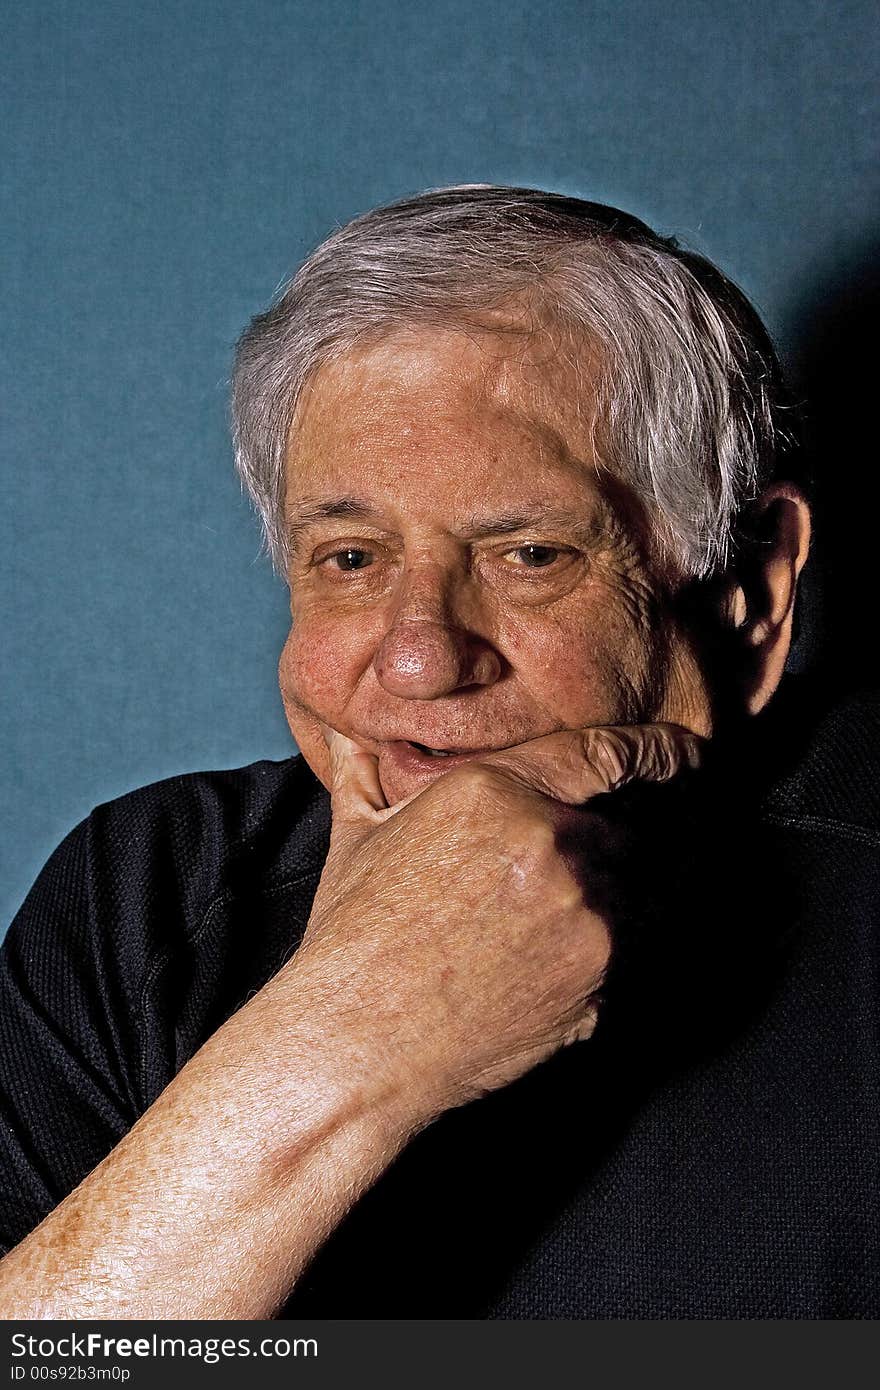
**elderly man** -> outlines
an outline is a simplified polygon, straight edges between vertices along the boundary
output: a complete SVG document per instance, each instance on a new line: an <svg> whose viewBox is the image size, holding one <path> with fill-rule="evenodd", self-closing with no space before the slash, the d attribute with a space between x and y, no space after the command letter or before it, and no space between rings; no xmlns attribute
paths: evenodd
<svg viewBox="0 0 880 1390"><path fill-rule="evenodd" d="M169 780L97 809L52 856L10 932L3 967L5 1209L1 1307L6 1316L269 1317L282 1311L333 1316L876 1316L877 1230L867 981L876 965L877 823L861 708L821 726L803 751L778 700L809 531L808 506L784 470L789 429L773 351L752 309L718 270L617 210L529 190L472 186L437 191L358 218L321 245L239 345L234 394L238 467L261 511L273 560L289 579L293 622L278 672L298 758Z"/></svg>

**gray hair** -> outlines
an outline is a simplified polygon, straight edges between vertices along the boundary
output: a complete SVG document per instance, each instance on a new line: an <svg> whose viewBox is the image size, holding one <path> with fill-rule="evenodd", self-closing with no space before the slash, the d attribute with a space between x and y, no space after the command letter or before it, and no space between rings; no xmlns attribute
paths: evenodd
<svg viewBox="0 0 880 1390"><path fill-rule="evenodd" d="M640 497L654 523L660 547L688 576L703 579L727 568L749 503L776 473L781 450L791 442L778 363L767 333L744 294L711 263L618 209L535 190L485 185L465 185L433 191L362 215L337 230L311 254L268 310L253 319L238 343L233 378L233 427L236 467L262 519L267 549L278 572L287 570L287 542L284 521L284 460L294 412L306 383L322 365L396 326L471 326L488 312L527 302L544 322L563 326L583 344L598 344L602 361L599 380L590 380L591 398L599 404L598 461Z"/></svg>

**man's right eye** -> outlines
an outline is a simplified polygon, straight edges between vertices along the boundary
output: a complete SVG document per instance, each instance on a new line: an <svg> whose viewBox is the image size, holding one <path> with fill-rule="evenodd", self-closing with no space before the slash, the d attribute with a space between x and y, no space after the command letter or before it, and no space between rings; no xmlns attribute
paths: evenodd
<svg viewBox="0 0 880 1390"><path fill-rule="evenodd" d="M355 571L366 567L372 563L374 558L371 552L355 548L347 548L326 557L323 563L332 563L335 568L345 572Z"/></svg>

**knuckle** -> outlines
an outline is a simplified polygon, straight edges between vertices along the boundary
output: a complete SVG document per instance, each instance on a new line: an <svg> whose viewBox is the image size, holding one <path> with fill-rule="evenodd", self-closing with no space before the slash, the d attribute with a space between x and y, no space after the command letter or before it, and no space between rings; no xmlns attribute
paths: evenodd
<svg viewBox="0 0 880 1390"><path fill-rule="evenodd" d="M551 875L557 859L556 843L554 830L548 822L535 818L518 827L517 835L508 845L503 856L510 869L512 881L517 888L524 889L538 883L543 894L550 891Z"/></svg>
<svg viewBox="0 0 880 1390"><path fill-rule="evenodd" d="M527 821L521 829L521 838L526 850L538 859L543 860L555 858L555 847L556 839L554 829L550 823L542 819L535 818Z"/></svg>
<svg viewBox="0 0 880 1390"><path fill-rule="evenodd" d="M589 963L593 982L592 989L599 989L604 982L610 965L614 947L613 936L608 922L594 915L591 920L588 949Z"/></svg>
<svg viewBox="0 0 880 1390"><path fill-rule="evenodd" d="M665 781L673 777L678 767L678 751L674 741L664 729L656 728L647 744L644 755L644 763L643 774L656 781Z"/></svg>
<svg viewBox="0 0 880 1390"><path fill-rule="evenodd" d="M581 999L594 995L601 989L607 976L611 955L611 936L605 924L592 916L586 921L582 912L577 915L577 921L570 923L566 940L557 946L555 956L555 967L559 974L559 981L567 995Z"/></svg>
<svg viewBox="0 0 880 1390"><path fill-rule="evenodd" d="M450 775L442 779L438 785L448 784L453 791L454 795L472 799L479 803L491 796L498 796L499 780L497 773L489 767L478 762L470 762L457 769Z"/></svg>
<svg viewBox="0 0 880 1390"><path fill-rule="evenodd" d="M609 729L590 728L583 731L583 755L606 790L613 790L627 781L630 775L630 759L628 746L620 735Z"/></svg>
<svg viewBox="0 0 880 1390"><path fill-rule="evenodd" d="M598 1024L599 1010L597 1003L593 1002L587 1005L582 1018L570 1026L563 1039L563 1046L569 1046L577 1042L585 1042L590 1039Z"/></svg>
<svg viewBox="0 0 880 1390"><path fill-rule="evenodd" d="M659 724L650 727L650 739L644 753L644 775L658 781L670 780L683 768L697 768L701 759L701 739L689 730L670 725Z"/></svg>
<svg viewBox="0 0 880 1390"><path fill-rule="evenodd" d="M687 730L681 738L683 760L687 767L692 770L698 769L702 761L704 742L699 736Z"/></svg>

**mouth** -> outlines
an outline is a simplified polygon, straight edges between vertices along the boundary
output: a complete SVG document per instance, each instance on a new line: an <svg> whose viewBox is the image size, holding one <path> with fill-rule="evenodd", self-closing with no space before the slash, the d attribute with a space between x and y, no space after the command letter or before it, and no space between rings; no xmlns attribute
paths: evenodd
<svg viewBox="0 0 880 1390"><path fill-rule="evenodd" d="M436 748L413 741L409 741L411 747L420 753L433 758L446 758L460 756L473 756L491 751L487 748L475 750L457 748Z"/></svg>
<svg viewBox="0 0 880 1390"><path fill-rule="evenodd" d="M412 756L425 760L438 761L459 761L477 757L491 753L496 750L488 746L477 748L468 748L448 746L433 746L414 741L404 740L392 741L389 746L401 752L405 755L408 751Z"/></svg>
<svg viewBox="0 0 880 1390"><path fill-rule="evenodd" d="M382 743L379 752L380 769L395 770L397 774L417 783L427 783L437 776L478 757L494 752L492 747L468 748L449 746L440 747L409 740L390 740Z"/></svg>

